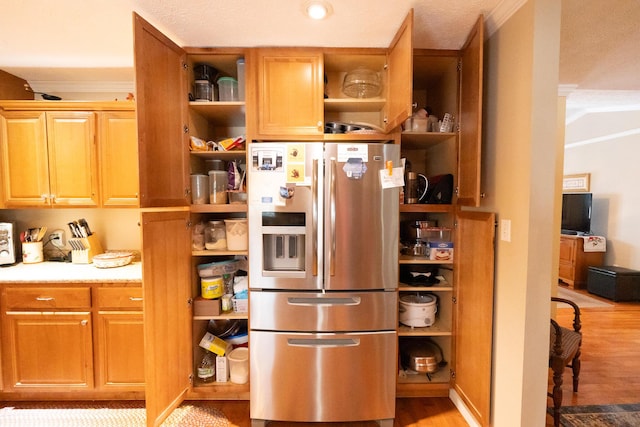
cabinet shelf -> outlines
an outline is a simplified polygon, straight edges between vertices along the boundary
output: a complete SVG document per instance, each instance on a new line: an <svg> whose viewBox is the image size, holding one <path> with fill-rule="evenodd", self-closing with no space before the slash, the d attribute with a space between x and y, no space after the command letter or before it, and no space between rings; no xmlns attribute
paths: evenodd
<svg viewBox="0 0 640 427"><path fill-rule="evenodd" d="M398 336L413 337L445 336L451 336L452 334L451 327L440 323L442 321L436 321L433 326L427 327L412 327L404 325L399 325L397 330L398 332Z"/></svg>
<svg viewBox="0 0 640 427"><path fill-rule="evenodd" d="M412 213L410 212L419 213L451 213L455 211L455 206L450 204L400 204L400 213L405 212Z"/></svg>
<svg viewBox="0 0 640 427"><path fill-rule="evenodd" d="M234 255L248 256L248 251L240 251L220 250L192 250L192 256L225 256Z"/></svg>
<svg viewBox="0 0 640 427"><path fill-rule="evenodd" d="M199 114L208 120L214 125L223 126L244 127L246 111L245 102L230 102L212 101L208 102L196 101L191 101L189 105L190 110Z"/></svg>
<svg viewBox="0 0 640 427"><path fill-rule="evenodd" d="M386 98L374 98L363 99L347 98L329 98L324 100L324 105L325 111L332 112L378 112L383 110L386 103Z"/></svg>
<svg viewBox="0 0 640 427"><path fill-rule="evenodd" d="M428 259L423 257L416 257L404 255L399 255L399 264L426 264L445 265L449 265L454 264L452 260L447 261L433 260Z"/></svg>
<svg viewBox="0 0 640 427"><path fill-rule="evenodd" d="M224 313L219 315L211 316L193 316L193 320L207 321L208 320L244 320L248 319L248 313L239 313L232 312L228 313Z"/></svg>
<svg viewBox="0 0 640 427"><path fill-rule="evenodd" d="M206 204L190 205L190 211L194 213L231 213L248 212L247 204L237 203L232 204Z"/></svg>
<svg viewBox="0 0 640 427"><path fill-rule="evenodd" d="M431 379L430 381L426 374L401 373L398 377L398 384L440 384L444 383L449 384L450 376L448 367L443 367L445 368L441 368L436 372L431 375Z"/></svg>
<svg viewBox="0 0 640 427"><path fill-rule="evenodd" d="M438 145L438 144L449 141L454 141L458 133L450 132L424 132L404 131L401 136L403 149L424 149L430 146Z"/></svg>
<svg viewBox="0 0 640 427"><path fill-rule="evenodd" d="M230 151L191 151L190 154L192 156L199 157L205 159L214 159L231 160L240 157L246 157L246 150L232 150Z"/></svg>
<svg viewBox="0 0 640 427"><path fill-rule="evenodd" d="M401 283L399 283L398 291L401 292L452 292L454 289L450 286L432 286L428 287L422 286L412 286Z"/></svg>

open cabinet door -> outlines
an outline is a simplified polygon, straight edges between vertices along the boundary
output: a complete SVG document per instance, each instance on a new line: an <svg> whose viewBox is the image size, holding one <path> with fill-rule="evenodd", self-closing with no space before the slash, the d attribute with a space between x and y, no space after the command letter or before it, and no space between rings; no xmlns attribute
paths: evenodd
<svg viewBox="0 0 640 427"><path fill-rule="evenodd" d="M385 132L389 133L401 124L412 115L412 95L413 52L412 38L413 26L413 9L411 9L396 34L388 50L387 56L388 78L386 96L386 102L385 115L386 119L385 128Z"/></svg>
<svg viewBox="0 0 640 427"><path fill-rule="evenodd" d="M472 30L461 52L459 120L461 128L459 134L459 151L458 192L457 205L478 207L480 203L482 124L483 63L484 21L481 15Z"/></svg>
<svg viewBox="0 0 640 427"><path fill-rule="evenodd" d="M188 151L189 137L185 130L188 125L188 106L186 56L184 51L134 12L134 53L136 88L140 185L140 207L186 206L189 202L187 193L189 176Z"/></svg>
<svg viewBox="0 0 640 427"><path fill-rule="evenodd" d="M455 316L454 355L455 353L453 387L473 415L482 426L490 425L491 382L493 323L494 265L495 214L483 212L468 212L458 211L457 218L454 264L456 305L454 310Z"/></svg>
<svg viewBox="0 0 640 427"><path fill-rule="evenodd" d="M189 211L145 212L141 213L144 313L145 359L145 396L148 427L161 425L165 418L184 400L184 396L190 387L191 363L191 355L190 288L189 283L190 273L190 244Z"/></svg>

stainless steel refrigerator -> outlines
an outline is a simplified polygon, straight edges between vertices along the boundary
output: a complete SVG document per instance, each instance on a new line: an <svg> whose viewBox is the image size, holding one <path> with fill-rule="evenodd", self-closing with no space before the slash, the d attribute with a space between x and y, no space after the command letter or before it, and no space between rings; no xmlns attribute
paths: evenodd
<svg viewBox="0 0 640 427"><path fill-rule="evenodd" d="M397 368L397 336L398 228L399 188L393 178L401 175L399 145L378 143L253 143L250 147L249 181L250 273L250 407L252 423L258 425L268 420L316 422L338 422L372 420L391 426L395 415L395 391Z"/></svg>

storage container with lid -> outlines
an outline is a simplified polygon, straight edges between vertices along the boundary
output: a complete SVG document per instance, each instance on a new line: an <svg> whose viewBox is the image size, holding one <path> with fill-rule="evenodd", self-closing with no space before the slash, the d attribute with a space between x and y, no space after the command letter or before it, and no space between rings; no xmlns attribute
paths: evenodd
<svg viewBox="0 0 640 427"><path fill-rule="evenodd" d="M403 324L412 327L431 327L435 322L435 317L437 310L437 300L435 296L430 294L412 294L400 296L399 322Z"/></svg>
<svg viewBox="0 0 640 427"><path fill-rule="evenodd" d="M214 98L214 87L212 83L207 80L196 80L194 84L194 95L195 101L212 101Z"/></svg>
<svg viewBox="0 0 640 427"><path fill-rule="evenodd" d="M225 219L227 238L227 246L229 250L244 251L248 249L248 229L247 218L242 219Z"/></svg>
<svg viewBox="0 0 640 427"><path fill-rule="evenodd" d="M226 229L223 221L218 220L214 220L208 222L205 228L205 249L210 250L223 250L227 249Z"/></svg>
<svg viewBox="0 0 640 427"><path fill-rule="evenodd" d="M211 170L208 172L209 178L209 198L211 204L227 204L227 196L228 176L226 171L215 170Z"/></svg>
<svg viewBox="0 0 640 427"><path fill-rule="evenodd" d="M233 101L239 101L238 88L238 81L231 77L223 77L217 80L219 94L218 95L219 101L224 101L228 102Z"/></svg>

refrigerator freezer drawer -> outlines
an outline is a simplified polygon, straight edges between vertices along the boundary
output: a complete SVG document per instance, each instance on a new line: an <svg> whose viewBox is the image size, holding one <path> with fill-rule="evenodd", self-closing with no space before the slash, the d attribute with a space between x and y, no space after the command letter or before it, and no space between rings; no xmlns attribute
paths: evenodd
<svg viewBox="0 0 640 427"><path fill-rule="evenodd" d="M250 329L255 330L291 330L303 332L371 331L390 330L395 330L397 326L397 292L329 292L325 293L315 292L290 292L252 291L250 301Z"/></svg>
<svg viewBox="0 0 640 427"><path fill-rule="evenodd" d="M250 410L252 419L304 422L342 422L368 420L393 419L395 415L395 396L397 339L394 332L384 332L333 334L287 333L260 331L250 331L250 340L252 348L250 363Z"/></svg>

